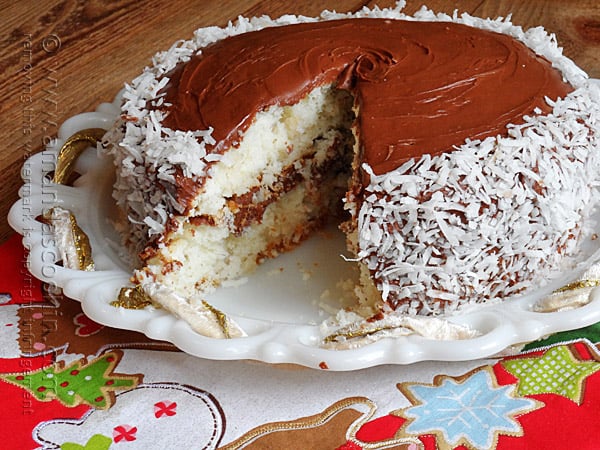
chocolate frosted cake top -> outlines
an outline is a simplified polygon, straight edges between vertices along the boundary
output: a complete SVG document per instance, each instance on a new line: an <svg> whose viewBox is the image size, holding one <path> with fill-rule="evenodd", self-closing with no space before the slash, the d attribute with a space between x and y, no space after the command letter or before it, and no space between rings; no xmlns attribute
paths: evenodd
<svg viewBox="0 0 600 450"><path fill-rule="evenodd" d="M572 89L548 61L511 36L455 23L362 18L303 23L282 27L272 27L227 38L206 47L167 75L170 80L166 88L167 115L162 125L173 129L187 131L213 129L214 151L219 152L235 144L240 135L251 123L254 114L273 105L292 105L317 86L332 83L355 94L359 108L358 127L365 160L377 175L393 170L408 159L426 154L434 155L449 151L467 139L480 139L505 133L507 124L521 124L523 116L551 110L544 98L561 99Z"/></svg>

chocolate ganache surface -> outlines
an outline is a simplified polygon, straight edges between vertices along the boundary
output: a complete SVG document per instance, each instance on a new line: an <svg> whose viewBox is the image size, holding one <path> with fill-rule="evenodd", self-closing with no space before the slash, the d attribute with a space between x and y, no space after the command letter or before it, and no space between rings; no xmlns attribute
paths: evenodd
<svg viewBox="0 0 600 450"><path fill-rule="evenodd" d="M185 131L213 129L212 137L218 142L210 151L220 152L235 144L240 132L249 127L255 114L273 105L288 105L296 103L315 87L332 83L353 93L359 112L357 119L363 158L377 175L392 170L409 158L449 151L466 140L505 134L507 123L522 123L524 115L531 114L538 108L547 113L550 109L544 98L562 98L572 89L550 63L510 36L451 22L430 22L377 19L343 19L267 28L227 38L210 45L168 74L170 81L165 89L168 114L163 122L164 126Z"/></svg>

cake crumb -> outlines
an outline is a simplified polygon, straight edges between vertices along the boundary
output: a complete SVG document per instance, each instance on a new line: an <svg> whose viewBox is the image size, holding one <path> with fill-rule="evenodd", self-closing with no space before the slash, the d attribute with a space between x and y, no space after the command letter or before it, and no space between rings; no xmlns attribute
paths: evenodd
<svg viewBox="0 0 600 450"><path fill-rule="evenodd" d="M267 276L274 276L284 272L284 267L279 267L274 269L273 269L268 272L267 271Z"/></svg>
<svg viewBox="0 0 600 450"><path fill-rule="evenodd" d="M307 281L311 279L313 275L313 272L309 269L305 268L302 263L298 262L297 263L298 269L302 275L302 279L303 281Z"/></svg>

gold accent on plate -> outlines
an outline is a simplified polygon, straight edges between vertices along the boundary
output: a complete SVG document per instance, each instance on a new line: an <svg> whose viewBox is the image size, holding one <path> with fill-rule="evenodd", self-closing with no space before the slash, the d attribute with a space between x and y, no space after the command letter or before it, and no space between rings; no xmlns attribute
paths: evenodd
<svg viewBox="0 0 600 450"><path fill-rule="evenodd" d="M227 315L210 304L204 300L202 300L202 305L214 315L219 326L225 338L229 339L232 338L227 317Z"/></svg>
<svg viewBox="0 0 600 450"><path fill-rule="evenodd" d="M79 226L73 213L69 213L69 219L75 244L80 270L89 271L94 271L94 262L92 256L92 248L88 236Z"/></svg>
<svg viewBox="0 0 600 450"><path fill-rule="evenodd" d="M94 271L94 262L92 256L92 248L88 237L78 224L74 214L70 210L61 208L61 209L68 214L68 223L76 253L78 269L85 271ZM46 210L43 214L43 218L52 224L56 207Z"/></svg>
<svg viewBox="0 0 600 450"><path fill-rule="evenodd" d="M560 293L579 289L596 287L600 286L600 280L592 279L582 279L566 285L554 291L556 293Z"/></svg>
<svg viewBox="0 0 600 450"><path fill-rule="evenodd" d="M333 333L325 337L323 340L324 343L333 343L338 342L338 338L344 338L347 340L366 337L384 331L397 329L399 327L393 326L377 326L379 327L367 328L338 332Z"/></svg>
<svg viewBox="0 0 600 450"><path fill-rule="evenodd" d="M153 303L151 299L142 288L140 284L133 287L124 287L120 289L118 299L110 303L111 306L135 310L143 309L148 306L153 305Z"/></svg>
<svg viewBox="0 0 600 450"><path fill-rule="evenodd" d="M68 180L73 170L74 164L85 149L96 144L103 136L107 130L100 128L87 128L79 131L70 136L64 143L60 149L57 156L57 162L52 182L59 184L65 184Z"/></svg>
<svg viewBox="0 0 600 450"><path fill-rule="evenodd" d="M581 307L589 303L591 299L590 296L594 288L600 286L600 280L593 278L596 276L593 272L595 266L593 266L588 274L584 275L580 280L575 281L555 290L548 296L538 301L534 307L534 311L545 313L577 308Z"/></svg>

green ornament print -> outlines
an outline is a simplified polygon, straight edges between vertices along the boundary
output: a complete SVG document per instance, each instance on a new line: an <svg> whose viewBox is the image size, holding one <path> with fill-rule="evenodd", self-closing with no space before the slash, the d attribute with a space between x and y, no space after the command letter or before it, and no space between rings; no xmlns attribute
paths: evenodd
<svg viewBox="0 0 600 450"><path fill-rule="evenodd" d="M123 353L117 350L112 350L103 354L89 363L85 359L79 360L69 366L65 367L58 363L36 371L16 374L2 375L2 379L30 391L37 400L43 402L57 399L62 403L70 407L86 404L97 409L105 409L110 407L115 400L115 390L126 390L135 388L139 383L142 376L138 374L132 375L117 374L113 372Z"/></svg>

